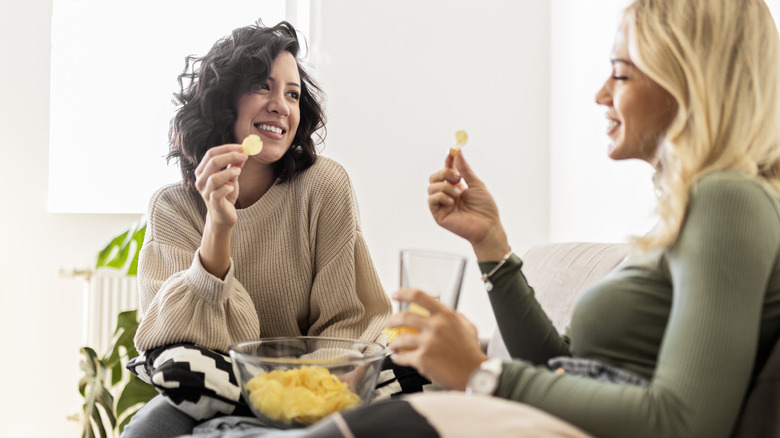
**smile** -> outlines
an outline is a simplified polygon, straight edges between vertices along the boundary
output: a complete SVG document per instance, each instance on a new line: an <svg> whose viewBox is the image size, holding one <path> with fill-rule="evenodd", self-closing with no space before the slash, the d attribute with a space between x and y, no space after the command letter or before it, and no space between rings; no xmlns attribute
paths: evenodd
<svg viewBox="0 0 780 438"><path fill-rule="evenodd" d="M256 124L255 127L260 130L268 131L276 134L280 134L280 135L286 132L286 131L280 128L266 124Z"/></svg>

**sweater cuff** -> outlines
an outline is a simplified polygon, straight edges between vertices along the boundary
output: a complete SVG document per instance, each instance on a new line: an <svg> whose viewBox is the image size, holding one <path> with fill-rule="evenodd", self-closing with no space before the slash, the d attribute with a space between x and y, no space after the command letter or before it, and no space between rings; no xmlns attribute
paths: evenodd
<svg viewBox="0 0 780 438"><path fill-rule="evenodd" d="M234 264L231 257L228 271L225 276L224 280L217 277L210 273L203 267L200 257L200 247L195 252L191 267L185 276L185 281L188 288L194 295L198 296L204 301L212 305L217 305L227 301L228 293L235 280L234 273Z"/></svg>

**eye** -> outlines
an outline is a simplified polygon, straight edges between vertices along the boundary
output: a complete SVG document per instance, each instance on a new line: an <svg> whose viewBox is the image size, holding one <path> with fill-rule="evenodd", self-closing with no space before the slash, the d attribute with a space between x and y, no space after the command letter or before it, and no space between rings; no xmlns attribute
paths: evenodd
<svg viewBox="0 0 780 438"><path fill-rule="evenodd" d="M288 96L294 100L298 101L300 98L300 93L296 91L290 91L287 93L287 97Z"/></svg>
<svg viewBox="0 0 780 438"><path fill-rule="evenodd" d="M250 86L250 91L255 92L259 92L263 90L270 90L270 85L266 82L257 82L259 83L255 83Z"/></svg>
<svg viewBox="0 0 780 438"><path fill-rule="evenodd" d="M613 75L612 78L613 80L622 81L628 80L629 78L630 77L626 76Z"/></svg>

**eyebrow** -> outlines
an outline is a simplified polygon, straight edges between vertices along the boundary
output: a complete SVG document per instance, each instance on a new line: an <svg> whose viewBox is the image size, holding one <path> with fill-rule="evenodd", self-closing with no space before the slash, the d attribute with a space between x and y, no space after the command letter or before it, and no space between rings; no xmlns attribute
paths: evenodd
<svg viewBox="0 0 780 438"><path fill-rule="evenodd" d="M300 84L299 84L295 82L289 82L285 85L290 86L292 86L296 87L300 89L301 88ZM269 76L268 79L269 81L276 82L276 80L272 77Z"/></svg>
<svg viewBox="0 0 780 438"><path fill-rule="evenodd" d="M635 65L629 60L620 58L612 58L610 61L612 65L619 64L617 63L623 64L627 66L631 66Z"/></svg>

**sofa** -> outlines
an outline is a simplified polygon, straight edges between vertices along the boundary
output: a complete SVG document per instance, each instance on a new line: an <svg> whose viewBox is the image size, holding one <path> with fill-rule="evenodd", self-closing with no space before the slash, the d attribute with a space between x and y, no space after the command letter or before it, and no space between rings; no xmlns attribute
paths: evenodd
<svg viewBox="0 0 780 438"><path fill-rule="evenodd" d="M608 243L569 242L547 244L533 247L522 256L524 274L535 291L536 297L557 329L561 332L567 323L577 300L582 291L614 268L628 253L629 245L625 243ZM746 398L741 415L732 436L736 438L780 438L780 342L778 342ZM497 329L487 344L487 354L491 357L510 358Z"/></svg>

